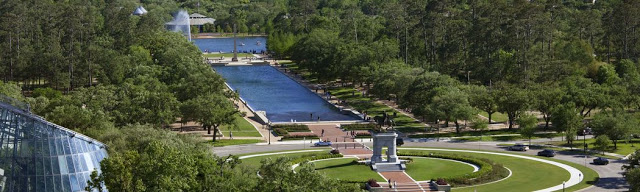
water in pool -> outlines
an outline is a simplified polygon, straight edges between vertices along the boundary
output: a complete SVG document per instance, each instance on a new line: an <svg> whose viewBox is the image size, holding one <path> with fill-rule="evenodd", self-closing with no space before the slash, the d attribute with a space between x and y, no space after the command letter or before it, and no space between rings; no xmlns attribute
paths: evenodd
<svg viewBox="0 0 640 192"><path fill-rule="evenodd" d="M314 122L319 115L321 121L360 120L355 116L341 114L337 109L314 93L283 74L271 66L265 65L263 66L214 66L215 70L224 77L232 89L237 90L242 98L246 101L251 108L258 111L266 111L267 118L274 122L289 122L293 119L299 122L312 120L311 115L312 113Z"/></svg>
<svg viewBox="0 0 640 192"><path fill-rule="evenodd" d="M233 38L208 38L206 39L193 39L194 44L199 47L201 51L217 52L219 51L227 53L233 53ZM266 37L238 37L237 41L238 47L238 52L248 52L255 51L257 52L266 51Z"/></svg>

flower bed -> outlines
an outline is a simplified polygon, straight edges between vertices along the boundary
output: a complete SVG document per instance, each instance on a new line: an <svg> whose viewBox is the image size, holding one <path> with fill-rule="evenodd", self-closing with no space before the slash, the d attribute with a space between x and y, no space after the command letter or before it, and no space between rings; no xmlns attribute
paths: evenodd
<svg viewBox="0 0 640 192"><path fill-rule="evenodd" d="M319 137L314 133L301 133L297 132L294 134L290 133L283 136L282 139L283 140L298 140L306 138L307 139L319 139Z"/></svg>
<svg viewBox="0 0 640 192"><path fill-rule="evenodd" d="M464 175L447 178L440 178L447 181L453 186L459 186L472 185L489 182L501 179L506 177L509 175L509 171L501 165L487 159L477 159L465 156L454 155L450 154L429 153L421 152L408 152L398 151L398 156L411 156L426 157L455 160L473 164L479 167L479 171Z"/></svg>

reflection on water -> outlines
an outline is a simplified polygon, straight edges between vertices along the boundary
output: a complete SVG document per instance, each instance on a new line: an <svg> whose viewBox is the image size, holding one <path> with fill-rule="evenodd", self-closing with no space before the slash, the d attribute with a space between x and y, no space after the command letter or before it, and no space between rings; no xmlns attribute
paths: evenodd
<svg viewBox="0 0 640 192"><path fill-rule="evenodd" d="M318 115L322 121L355 120L359 120L359 117L341 114L337 109L309 90L270 66L214 66L217 72L222 75L233 89L238 91L240 95L254 110L261 111L266 111L268 118L273 122L287 122L294 120L299 122L304 121L317 120ZM313 113L313 119L310 118Z"/></svg>
<svg viewBox="0 0 640 192"><path fill-rule="evenodd" d="M233 52L233 38L211 38L207 39L193 39L194 44L199 47L202 52L206 50L210 52L220 52L218 51L229 53ZM237 40L238 48L238 52L250 52L254 51L257 52L266 51L266 37L238 37Z"/></svg>

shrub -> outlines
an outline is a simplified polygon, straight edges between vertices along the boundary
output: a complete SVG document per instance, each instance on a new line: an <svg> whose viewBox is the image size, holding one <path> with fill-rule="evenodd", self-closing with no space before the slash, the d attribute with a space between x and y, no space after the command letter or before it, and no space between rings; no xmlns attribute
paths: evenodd
<svg viewBox="0 0 640 192"><path fill-rule="evenodd" d="M332 149L330 152L330 154L340 154L340 151L337 149Z"/></svg>
<svg viewBox="0 0 640 192"><path fill-rule="evenodd" d="M355 137L358 138L369 138L371 137L371 133L367 132L356 132Z"/></svg>
<svg viewBox="0 0 640 192"><path fill-rule="evenodd" d="M448 183L442 178L438 178L436 182L437 185L447 185Z"/></svg>
<svg viewBox="0 0 640 192"><path fill-rule="evenodd" d="M274 133L275 131L276 135L281 136L286 136L288 133L288 131L284 129L280 128L276 128L275 130L274 128Z"/></svg>
<svg viewBox="0 0 640 192"><path fill-rule="evenodd" d="M343 155L341 154L324 154L326 155L321 155L305 156L298 158L294 159L291 161L289 162L293 165L298 164L307 161L311 161L323 159L336 158L343 157Z"/></svg>
<svg viewBox="0 0 640 192"><path fill-rule="evenodd" d="M347 130L372 130L376 129L376 125L374 124L368 123L366 124L342 124L341 127L342 129Z"/></svg>
<svg viewBox="0 0 640 192"><path fill-rule="evenodd" d="M294 140L306 138L307 139L318 139L319 137L313 133L308 133L306 134L297 134L293 135L289 134L284 135L282 139L285 140Z"/></svg>
<svg viewBox="0 0 640 192"><path fill-rule="evenodd" d="M368 186L375 187L380 187L380 186L375 179L369 179L367 183L370 185Z"/></svg>
<svg viewBox="0 0 640 192"><path fill-rule="evenodd" d="M276 125L271 126L275 129L280 128L288 131L289 132L310 132L310 130L307 125L297 124L279 124L277 125Z"/></svg>

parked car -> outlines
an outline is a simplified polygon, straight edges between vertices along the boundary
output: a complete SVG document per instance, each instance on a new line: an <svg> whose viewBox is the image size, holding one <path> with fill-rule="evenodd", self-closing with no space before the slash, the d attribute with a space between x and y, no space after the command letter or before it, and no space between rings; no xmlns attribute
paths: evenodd
<svg viewBox="0 0 640 192"><path fill-rule="evenodd" d="M601 157L598 157L594 159L593 162L594 164L599 165L605 165L609 164L609 160L605 158Z"/></svg>
<svg viewBox="0 0 640 192"><path fill-rule="evenodd" d="M318 147L321 146L330 146L332 145L331 141L321 141L314 143L314 146Z"/></svg>
<svg viewBox="0 0 640 192"><path fill-rule="evenodd" d="M577 135L581 136L586 135L592 135L593 133L592 129L589 127L586 128L581 130L579 130L577 131Z"/></svg>
<svg viewBox="0 0 640 192"><path fill-rule="evenodd" d="M543 150L538 152L537 154L538 156L553 157L557 154L556 153L554 150L549 149L545 149Z"/></svg>
<svg viewBox="0 0 640 192"><path fill-rule="evenodd" d="M405 143L404 142L403 138L396 138L396 144L397 146L401 146Z"/></svg>
<svg viewBox="0 0 640 192"><path fill-rule="evenodd" d="M529 147L521 143L516 143L515 145L511 146L508 147L508 150L515 151L525 151L529 150Z"/></svg>

